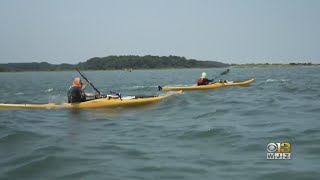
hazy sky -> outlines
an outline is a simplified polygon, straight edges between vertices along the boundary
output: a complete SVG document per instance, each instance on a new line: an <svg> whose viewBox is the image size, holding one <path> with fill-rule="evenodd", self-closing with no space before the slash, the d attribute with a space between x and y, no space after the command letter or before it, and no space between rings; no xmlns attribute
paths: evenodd
<svg viewBox="0 0 320 180"><path fill-rule="evenodd" d="M44 61L52 63L72 63L83 62L93 57L103 57L111 55L154 55L163 56L174 55L201 60L211 60L229 63L272 63L305 62L320 63L320 0L314 0L175 0L0 0L0 63L17 62L39 62Z"/></svg>

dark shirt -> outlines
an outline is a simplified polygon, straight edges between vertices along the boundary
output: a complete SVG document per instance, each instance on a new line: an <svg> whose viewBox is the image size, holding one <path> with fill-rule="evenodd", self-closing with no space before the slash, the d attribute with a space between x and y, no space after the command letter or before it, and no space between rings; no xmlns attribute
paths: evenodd
<svg viewBox="0 0 320 180"><path fill-rule="evenodd" d="M86 101L86 97L84 92L82 91L80 87L73 86L71 87L70 88L68 92L68 103L71 103L82 102Z"/></svg>

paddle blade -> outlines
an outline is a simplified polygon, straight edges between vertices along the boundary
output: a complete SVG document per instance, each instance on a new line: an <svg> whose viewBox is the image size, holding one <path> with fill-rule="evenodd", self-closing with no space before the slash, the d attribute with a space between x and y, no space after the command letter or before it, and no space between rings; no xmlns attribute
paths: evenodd
<svg viewBox="0 0 320 180"><path fill-rule="evenodd" d="M224 71L219 75L224 75L228 73L229 73L230 69L228 69Z"/></svg>

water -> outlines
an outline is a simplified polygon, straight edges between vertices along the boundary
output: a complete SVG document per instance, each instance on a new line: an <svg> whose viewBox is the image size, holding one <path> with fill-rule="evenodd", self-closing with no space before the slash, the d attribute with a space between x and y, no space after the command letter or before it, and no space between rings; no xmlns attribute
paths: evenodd
<svg viewBox="0 0 320 180"><path fill-rule="evenodd" d="M298 68L276 68L232 69L229 74L222 76L228 80L244 80L252 78L257 80L249 87L231 87L214 90L186 92L182 95L176 95L154 105L132 108L120 108L93 110L72 110L60 109L56 110L38 109L0 109L0 179L198 179L320 179L320 157L320 82L320 69L316 67L300 67ZM1 90L0 102L13 103L61 103L66 101L66 92L73 78L79 75L75 72L28 72L24 73L0 73ZM190 85L195 83L197 77L201 75L203 69L186 69L182 70L152 70L127 72L119 71L93 71L85 73L101 92L115 91L130 95L157 95L165 92L157 92L157 85ZM271 142L289 142L291 146L291 160L266 160L266 145ZM220 73L225 69L205 69L209 77Z"/></svg>

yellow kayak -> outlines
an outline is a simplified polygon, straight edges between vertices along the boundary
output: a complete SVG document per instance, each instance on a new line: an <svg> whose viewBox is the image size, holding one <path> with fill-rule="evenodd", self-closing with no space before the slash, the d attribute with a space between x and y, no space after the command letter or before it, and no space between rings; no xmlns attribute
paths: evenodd
<svg viewBox="0 0 320 180"><path fill-rule="evenodd" d="M181 91L177 93L168 93L164 95L156 96L152 96L140 97L132 96L122 97L121 99L118 97L112 97L96 99L84 102L78 103L70 103L56 104L52 103L46 104L8 104L0 103L0 108L42 108L46 109L61 108L78 109L95 108L103 108L116 107L129 106L133 106L149 104L157 102L166 98L169 97L174 94L179 94L183 92Z"/></svg>
<svg viewBox="0 0 320 180"><path fill-rule="evenodd" d="M213 89L230 86L247 86L251 85L251 84L254 80L255 79L252 79L248 80L240 82L232 82L234 81L228 82L217 82L212 84L197 86L189 86L171 87L167 86L163 87L159 86L159 90L170 91L177 91L184 90L182 91L197 90L204 90Z"/></svg>

